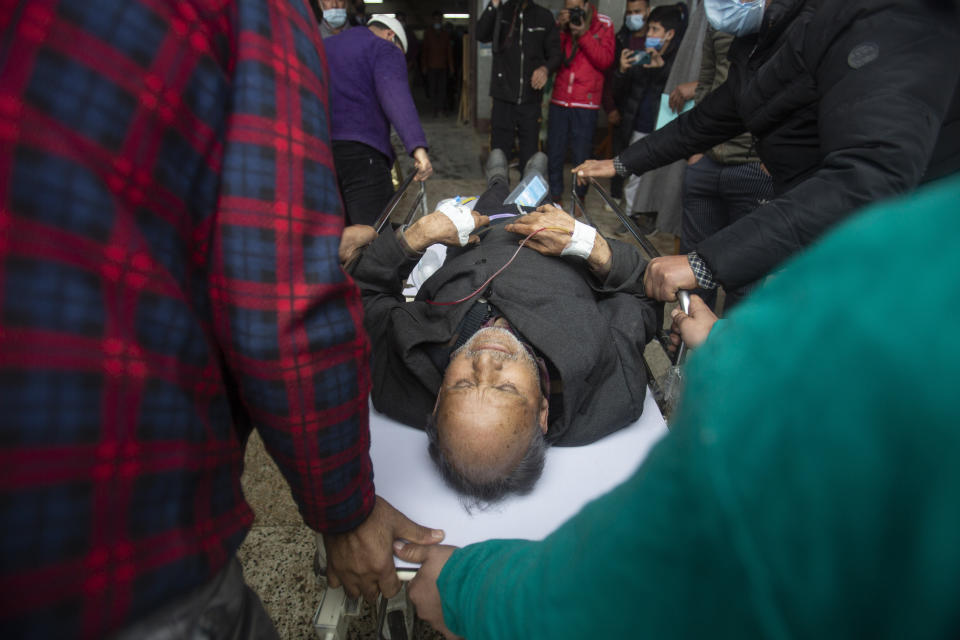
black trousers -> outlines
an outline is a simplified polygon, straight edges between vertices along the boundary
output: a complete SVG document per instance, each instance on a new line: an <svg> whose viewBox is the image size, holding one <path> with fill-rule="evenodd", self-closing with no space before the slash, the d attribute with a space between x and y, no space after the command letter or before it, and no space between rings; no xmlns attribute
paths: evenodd
<svg viewBox="0 0 960 640"><path fill-rule="evenodd" d="M363 224L372 225L386 206L393 194L393 188L390 172L391 167L389 158L381 152L368 145L359 142L334 140L333 145L333 154L340 193L344 203L346 224Z"/></svg>
<svg viewBox="0 0 960 640"><path fill-rule="evenodd" d="M515 135L518 140L519 159L521 172L530 158L538 151L539 134L541 118L541 106L540 101L532 103L519 105L494 98L491 116L491 149L501 149L508 158L514 144Z"/></svg>
<svg viewBox="0 0 960 640"><path fill-rule="evenodd" d="M435 116L446 110L447 92L447 68L434 69L432 68L427 70L428 84L428 90L430 95L433 112Z"/></svg>

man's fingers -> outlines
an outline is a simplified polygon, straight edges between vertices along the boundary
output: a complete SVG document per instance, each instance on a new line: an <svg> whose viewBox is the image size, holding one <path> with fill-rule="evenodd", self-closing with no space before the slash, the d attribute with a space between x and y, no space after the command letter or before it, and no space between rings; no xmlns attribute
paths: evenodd
<svg viewBox="0 0 960 640"><path fill-rule="evenodd" d="M393 530L393 539L399 538L414 543L427 545L436 543L442 541L445 536L443 530L432 529L418 524L412 521L400 512L396 512Z"/></svg>
<svg viewBox="0 0 960 640"><path fill-rule="evenodd" d="M394 553L399 559L412 563L421 564L426 561L429 556L429 547L414 543L405 543L398 541L393 544Z"/></svg>
<svg viewBox="0 0 960 640"><path fill-rule="evenodd" d="M401 582L394 568L391 568L390 570L381 575L378 584L379 590L386 599L392 597L398 593L401 587Z"/></svg>
<svg viewBox="0 0 960 640"><path fill-rule="evenodd" d="M475 228L479 228L488 225L490 221L489 216L476 213L473 213L475 222Z"/></svg>
<svg viewBox="0 0 960 640"><path fill-rule="evenodd" d="M693 294L690 297L690 316L697 317L704 309L709 311L709 307L700 296Z"/></svg>
<svg viewBox="0 0 960 640"><path fill-rule="evenodd" d="M327 582L330 587L335 589L341 587L341 582L336 574L329 571L328 567L328 572L326 578L327 578Z"/></svg>

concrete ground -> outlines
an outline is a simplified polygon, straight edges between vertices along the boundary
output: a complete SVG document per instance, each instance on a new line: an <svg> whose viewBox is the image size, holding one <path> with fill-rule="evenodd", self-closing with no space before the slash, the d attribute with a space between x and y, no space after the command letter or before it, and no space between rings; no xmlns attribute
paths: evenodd
<svg viewBox="0 0 960 640"><path fill-rule="evenodd" d="M240 549L239 554L248 583L256 590L275 623L281 638L288 640L313 637L312 618L324 593L313 575L312 560L315 548L314 535L301 520L286 484L275 465L266 453L255 432L248 443L243 480L244 492L256 515L253 527ZM435 174L426 184L429 206L433 207L440 199L456 195L478 195L486 188L481 166L487 152L487 137L476 134L471 126L458 124L452 116L422 120L431 147L430 152ZM626 238L614 214L604 211L599 197L592 193L587 198L587 207L602 232L609 236ZM352 625L348 638L359 640L376 639L375 621L368 609L365 615ZM669 365L658 346L652 344L646 352L655 374L660 378ZM662 254L674 253L674 236L657 233L648 237ZM440 637L418 620L415 638L432 640ZM404 213L409 207L409 196L397 208ZM512 184L520 177L515 170L511 175ZM405 158L405 170L412 164Z"/></svg>

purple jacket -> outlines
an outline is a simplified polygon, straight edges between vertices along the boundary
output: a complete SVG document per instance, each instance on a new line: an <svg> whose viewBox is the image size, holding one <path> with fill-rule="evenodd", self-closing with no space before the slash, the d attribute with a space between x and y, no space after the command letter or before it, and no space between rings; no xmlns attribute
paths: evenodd
<svg viewBox="0 0 960 640"><path fill-rule="evenodd" d="M419 147L427 147L426 137L421 126L408 83L406 62L403 52L394 44L378 37L367 28L353 28L324 40L330 74L331 139L357 141L379 150L393 160L395 156L390 141L390 124L394 126L409 154Z"/></svg>

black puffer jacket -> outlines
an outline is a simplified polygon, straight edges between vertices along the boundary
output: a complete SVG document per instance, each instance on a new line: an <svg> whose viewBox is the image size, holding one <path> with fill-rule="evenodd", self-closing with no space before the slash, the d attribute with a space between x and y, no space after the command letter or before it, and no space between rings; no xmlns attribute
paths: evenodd
<svg viewBox="0 0 960 640"><path fill-rule="evenodd" d="M530 0L513 0L506 4L501 0L499 8L489 4L479 18L476 29L477 41L484 43L493 43L493 61L489 95L496 99L522 104L541 101L542 91L533 90L530 82L533 71L541 66L547 67L549 73L555 72L560 66L562 59L560 36L552 13Z"/></svg>
<svg viewBox="0 0 960 640"><path fill-rule="evenodd" d="M621 153L621 161L638 174L705 150L747 130L759 138L758 154L772 174L778 197L698 245L696 250L724 286L737 287L759 279L847 215L866 204L913 188L920 183L960 169L960 95L955 97L960 71L960 36L954 13L936 10L922 0L773 0L766 12L760 34L735 40L729 51L731 66L728 80L690 112Z"/></svg>

